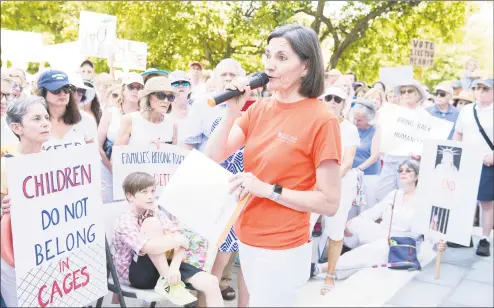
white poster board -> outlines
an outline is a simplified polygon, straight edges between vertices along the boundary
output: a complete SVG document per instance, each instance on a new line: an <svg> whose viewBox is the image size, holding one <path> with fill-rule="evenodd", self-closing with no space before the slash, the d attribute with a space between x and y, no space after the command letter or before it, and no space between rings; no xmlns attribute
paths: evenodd
<svg viewBox="0 0 494 308"><path fill-rule="evenodd" d="M81 11L79 21L79 34L78 39L80 46L80 50L83 55L87 56L103 58L107 58L112 45L116 39L116 30L117 20L116 16L85 11Z"/></svg>
<svg viewBox="0 0 494 308"><path fill-rule="evenodd" d="M416 39L412 39L411 46L410 65L415 66L432 66L435 52L435 48L436 44L434 42L430 41Z"/></svg>
<svg viewBox="0 0 494 308"><path fill-rule="evenodd" d="M35 62L40 62L42 59L40 52L43 46L42 39L42 34L40 33L21 31L14 31L5 29L1 29L0 38L1 36L1 44L2 60L6 62L5 60L16 61Z"/></svg>
<svg viewBox="0 0 494 308"><path fill-rule="evenodd" d="M18 307L82 307L107 294L107 278L105 240L105 232L100 212L102 205L100 167L100 157L96 143L83 146L14 157L6 159L6 165L9 194L13 205L11 209L13 243L18 303Z"/></svg>
<svg viewBox="0 0 494 308"><path fill-rule="evenodd" d="M413 66L400 66L396 67L381 67L379 70L379 80L385 84L387 88L392 88L397 85L402 84L405 82L413 79Z"/></svg>
<svg viewBox="0 0 494 308"><path fill-rule="evenodd" d="M474 218L483 157L482 153L474 148L464 146L461 142L440 140L425 140L421 159L419 180L416 193L418 200L412 228L414 232L430 236L436 240L442 239L465 246L469 246L472 229L472 222Z"/></svg>
<svg viewBox="0 0 494 308"><path fill-rule="evenodd" d="M117 39L115 45L115 55L114 59L113 66L120 68L145 71L146 70L147 52L148 47L146 43L135 41Z"/></svg>
<svg viewBox="0 0 494 308"><path fill-rule="evenodd" d="M160 197L158 203L190 229L204 237L211 243L215 243L218 248L224 240L243 207L247 199L237 202L234 196L229 194L229 179L233 174L200 152L194 149L185 159L179 167L166 187Z"/></svg>
<svg viewBox="0 0 494 308"><path fill-rule="evenodd" d="M379 124L382 130L381 145L380 152L393 155L402 156L407 156L411 154L420 155L422 152L423 141L426 139L447 139L453 126L453 122L434 117L421 107L414 110L390 103L385 103L379 111Z"/></svg>
<svg viewBox="0 0 494 308"><path fill-rule="evenodd" d="M145 172L154 176L156 180L157 186L156 194L159 195L164 187L169 183L171 177L190 151L175 145L161 144L159 150L152 144L148 149L141 146L114 146L112 151L113 187L114 200L124 200L125 196L122 188L122 184L126 176L134 172Z"/></svg>
<svg viewBox="0 0 494 308"><path fill-rule="evenodd" d="M81 63L85 60L85 56L81 54L80 50L80 46L78 41L71 42L56 44L45 45L42 52L43 54L43 60L49 63L52 69L60 70L66 72L74 72L78 70Z"/></svg>

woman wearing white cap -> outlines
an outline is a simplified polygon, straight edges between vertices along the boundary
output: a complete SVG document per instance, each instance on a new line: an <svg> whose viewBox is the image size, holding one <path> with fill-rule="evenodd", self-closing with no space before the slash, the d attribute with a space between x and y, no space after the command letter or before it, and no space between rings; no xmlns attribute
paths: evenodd
<svg viewBox="0 0 494 308"><path fill-rule="evenodd" d="M399 100L399 105L408 109L408 112L412 112L417 113L417 118L424 117L430 117L429 113L421 106L422 102L428 97L427 93L422 85L418 82L414 80L406 81L394 87L394 94ZM383 166L376 193L376 201L379 202L385 198L392 190L399 188L399 176L396 172L400 163L415 153L408 153L410 155L396 154L392 153L385 153L383 160Z"/></svg>
<svg viewBox="0 0 494 308"><path fill-rule="evenodd" d="M116 140L120 127L121 117L126 114L138 111L139 109L138 91L143 89L144 84L143 79L138 73L130 72L122 82L120 96L115 105L104 112L98 128L98 139L100 147L100 154L102 158L102 171L101 173L105 188L103 198L103 203L113 202L113 190L112 167L110 159L111 155L112 147Z"/></svg>
<svg viewBox="0 0 494 308"><path fill-rule="evenodd" d="M357 148L360 144L360 140L357 128L353 123L344 118L343 113L347 103L347 93L344 89L337 86L333 86L328 88L322 97L327 104L329 109L334 115L338 117L341 135L342 153L343 158L340 171L341 179L341 200L337 211L334 216L324 216L325 227L319 245L319 254L322 254L327 243L328 245L328 271L325 282L320 294L324 295L334 287L334 273L337 261L342 251L345 225L354 199L357 192L357 182L358 170L352 168L353 162Z"/></svg>
<svg viewBox="0 0 494 308"><path fill-rule="evenodd" d="M159 144L168 143L176 144L177 140L177 127L167 114L171 112L172 107L171 103L175 100L176 91L171 85L167 77L159 76L147 81L143 90L139 92L139 99L140 111L127 114L122 117L121 125L115 145L138 145L147 146L154 142L159 149Z"/></svg>

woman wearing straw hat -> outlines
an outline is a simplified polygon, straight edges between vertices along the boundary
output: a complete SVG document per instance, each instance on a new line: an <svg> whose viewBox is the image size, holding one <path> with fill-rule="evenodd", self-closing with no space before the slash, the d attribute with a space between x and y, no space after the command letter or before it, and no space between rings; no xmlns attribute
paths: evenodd
<svg viewBox="0 0 494 308"><path fill-rule="evenodd" d="M464 106L472 103L475 102L475 98L473 92L467 90L463 90L457 96L453 96L453 106L454 106L461 110Z"/></svg>
<svg viewBox="0 0 494 308"><path fill-rule="evenodd" d="M175 100L176 89L172 87L167 77L159 76L151 79L145 84L144 89L138 93L139 101L140 111L126 114L122 117L121 125L115 145L148 145L154 142L158 148L161 143L169 143L176 144L177 140L177 128L168 115L171 111L172 107L171 103Z"/></svg>

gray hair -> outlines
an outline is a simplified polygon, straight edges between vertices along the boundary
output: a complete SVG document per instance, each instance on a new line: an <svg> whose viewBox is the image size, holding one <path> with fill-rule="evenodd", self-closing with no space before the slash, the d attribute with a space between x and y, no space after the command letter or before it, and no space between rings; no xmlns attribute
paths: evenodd
<svg viewBox="0 0 494 308"><path fill-rule="evenodd" d="M217 85L220 79L219 71L218 68L222 65L228 64L232 64L235 68L236 74L237 72L237 77L244 77L246 76L246 72L242 67L240 63L234 59L230 58L227 58L220 61L215 68L211 77L213 84Z"/></svg>
<svg viewBox="0 0 494 308"><path fill-rule="evenodd" d="M27 113L29 107L35 104L41 104L48 110L47 104L44 98L40 96L28 96L24 98L19 98L10 103L7 109L6 114L6 121L9 126L14 123L22 124L22 120Z"/></svg>
<svg viewBox="0 0 494 308"><path fill-rule="evenodd" d="M413 169L416 175L418 176L419 174L420 169L420 165L418 161L411 158L408 158L401 162L398 167L398 171L402 166L406 165L412 169ZM415 184L416 186L418 182L418 179Z"/></svg>
<svg viewBox="0 0 494 308"><path fill-rule="evenodd" d="M354 106L351 109L352 114L357 113L364 114L367 118L369 122L373 120L375 117L376 113L376 109L373 103L369 101L365 100L359 100L361 101L356 101Z"/></svg>
<svg viewBox="0 0 494 308"><path fill-rule="evenodd" d="M303 97L316 98L323 94L325 85L324 84L324 66L321 48L317 34L310 28L295 24L289 24L275 28L273 32L268 37L267 42L269 43L271 39L281 37L286 39L289 43L291 47L303 63L307 64L308 70L307 75L303 77L299 92Z"/></svg>

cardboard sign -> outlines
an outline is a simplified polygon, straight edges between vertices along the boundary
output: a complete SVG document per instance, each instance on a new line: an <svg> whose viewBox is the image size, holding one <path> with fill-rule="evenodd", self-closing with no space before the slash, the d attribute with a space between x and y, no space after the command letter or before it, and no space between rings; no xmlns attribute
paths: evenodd
<svg viewBox="0 0 494 308"><path fill-rule="evenodd" d="M21 31L16 31L1 29L0 37L2 42L1 47L2 56L3 62L7 63L5 60L16 61L35 62L43 60L39 51L43 48L42 38L42 34L40 33Z"/></svg>
<svg viewBox="0 0 494 308"><path fill-rule="evenodd" d="M190 151L174 145L165 144L161 144L158 151L154 145L147 148L140 146L114 146L112 154L113 172L113 192L115 200L124 200L125 196L122 188L122 184L126 176L134 172L145 172L154 176L157 184L157 195L161 194L162 190L169 182L171 177Z"/></svg>
<svg viewBox="0 0 494 308"><path fill-rule="evenodd" d="M107 278L105 240L105 232L100 211L102 205L100 171L100 157L96 143L77 147L14 157L6 159L6 165L9 194L13 205L11 211L14 255L18 303L18 307L82 307L107 294Z"/></svg>
<svg viewBox="0 0 494 308"><path fill-rule="evenodd" d="M465 146L462 142L439 140L425 140L420 167L420 174L416 193L418 200L412 228L413 231L431 237L436 241L440 239L467 246L469 246L472 229L472 222L474 217L483 157L482 153L474 148Z"/></svg>
<svg viewBox="0 0 494 308"><path fill-rule="evenodd" d="M229 194L229 179L233 174L200 152L194 149L190 153L181 164L159 198L158 203L190 229L197 233L218 247L222 244L248 198L237 202L234 196Z"/></svg>
<svg viewBox="0 0 494 308"><path fill-rule="evenodd" d="M379 70L379 80L385 84L387 88L392 88L397 85L410 80L413 79L413 66L400 66L398 67L381 67Z"/></svg>
<svg viewBox="0 0 494 308"><path fill-rule="evenodd" d="M410 65L415 66L432 66L434 57L435 49L435 44L434 42L416 39L413 39L411 45Z"/></svg>
<svg viewBox="0 0 494 308"><path fill-rule="evenodd" d="M382 135L380 152L393 155L403 156L407 156L412 153L417 155L422 153L423 141L428 138L441 139L446 140L453 126L453 122L434 117L421 107L414 110L390 103L385 103L379 111L379 124L382 130Z"/></svg>
<svg viewBox="0 0 494 308"><path fill-rule="evenodd" d="M147 44L142 42L126 40L117 39L115 46L115 55L113 65L114 67L123 68L129 70L129 69L145 71L146 70L147 52Z"/></svg>
<svg viewBox="0 0 494 308"><path fill-rule="evenodd" d="M111 46L116 41L116 27L117 21L116 16L85 11L81 11L79 21L79 37L78 39L82 55L103 58L107 58L110 52Z"/></svg>

